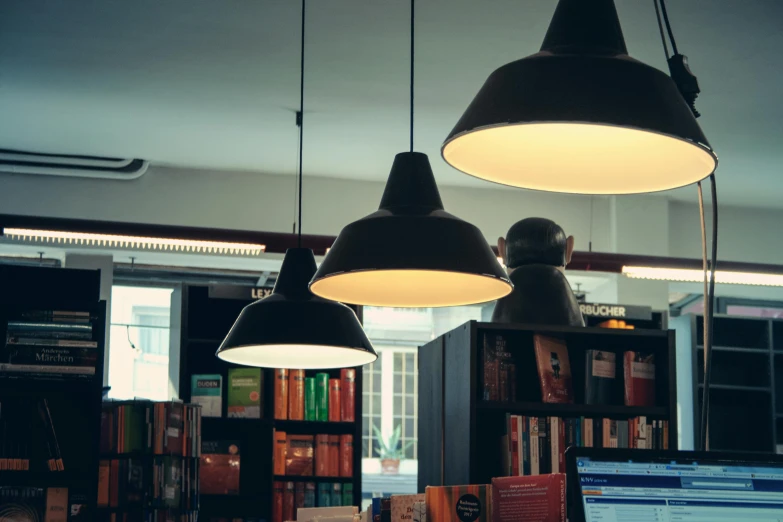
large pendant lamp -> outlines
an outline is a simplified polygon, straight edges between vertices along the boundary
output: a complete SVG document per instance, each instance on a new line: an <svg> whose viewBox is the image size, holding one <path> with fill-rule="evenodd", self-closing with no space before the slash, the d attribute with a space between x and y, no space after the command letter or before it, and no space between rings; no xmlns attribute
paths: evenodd
<svg viewBox="0 0 783 522"><path fill-rule="evenodd" d="M444 209L428 158L424 153L413 152L414 23L414 0L411 0L410 150L396 155L378 211L344 227L316 273L310 286L312 292L324 298L355 304L398 307L438 307L482 303L500 298L512 292L511 282L478 228L448 213Z"/></svg>
<svg viewBox="0 0 783 522"><path fill-rule="evenodd" d="M377 355L362 328L353 310L343 304L318 297L309 292L308 284L317 269L312 249L301 248L302 220L302 173L303 117L299 124L299 212L298 227L299 247L290 249L286 253L272 294L245 307L216 353L218 358L235 364L273 368L321 369L359 366L375 361ZM300 114L304 114L304 62L305 0L302 0Z"/></svg>
<svg viewBox="0 0 783 522"><path fill-rule="evenodd" d="M476 177L511 186L557 192L591 194L626 194L658 191L681 187L704 179L716 169L717 159L688 105L668 75L628 56L622 32L613 0L560 0L539 52L501 67L492 73L447 138L442 148L443 159L457 169Z"/></svg>

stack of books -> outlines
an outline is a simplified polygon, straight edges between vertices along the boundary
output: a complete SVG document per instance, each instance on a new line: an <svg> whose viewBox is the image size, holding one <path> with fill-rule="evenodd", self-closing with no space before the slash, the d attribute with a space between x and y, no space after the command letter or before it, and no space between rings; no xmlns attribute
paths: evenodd
<svg viewBox="0 0 783 522"><path fill-rule="evenodd" d="M274 369L274 418L280 420L294 420L336 422L355 422L355 389L356 369L342 369L339 379L330 379L328 373L318 373L311 377L307 377L304 370Z"/></svg>
<svg viewBox="0 0 783 522"><path fill-rule="evenodd" d="M272 522L284 522L296 519L297 509L302 508L353 506L353 487L351 483L328 482L324 483L283 481L274 481L273 486L273 505Z"/></svg>
<svg viewBox="0 0 783 522"><path fill-rule="evenodd" d="M4 354L0 363L0 372L9 375L20 375L28 376L32 374L49 377L91 377L95 375L98 362L101 358L99 352L99 342L93 339L93 330L92 319L89 312L79 311L36 310L22 313L17 319L8 321Z"/></svg>

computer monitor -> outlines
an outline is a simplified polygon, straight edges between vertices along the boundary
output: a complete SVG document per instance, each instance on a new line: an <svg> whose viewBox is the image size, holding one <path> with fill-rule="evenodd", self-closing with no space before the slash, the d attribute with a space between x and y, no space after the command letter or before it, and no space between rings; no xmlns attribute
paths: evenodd
<svg viewBox="0 0 783 522"><path fill-rule="evenodd" d="M783 522L783 457L772 455L732 454L717 452L704 452L571 448L566 454L567 468L571 502L569 516L570 522L669 522Z"/></svg>

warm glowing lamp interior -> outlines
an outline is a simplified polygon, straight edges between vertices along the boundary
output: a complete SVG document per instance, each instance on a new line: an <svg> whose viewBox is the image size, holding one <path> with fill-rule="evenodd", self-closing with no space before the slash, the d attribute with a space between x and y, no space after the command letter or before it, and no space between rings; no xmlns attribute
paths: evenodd
<svg viewBox="0 0 783 522"><path fill-rule="evenodd" d="M443 157L452 166L468 174L497 183L524 188L565 193L596 194L626 194L662 191L687 185L702 180L715 170L716 160L706 147L686 140L662 134L626 127L579 123L530 123L493 126L458 135L443 147Z"/></svg>
<svg viewBox="0 0 783 522"><path fill-rule="evenodd" d="M341 273L329 276L311 283L311 291L322 297L344 303L396 307L434 307L457 306L492 301L508 295L513 289L507 281L494 277L475 274L445 271L404 269L400 270L376 269Z"/></svg>
<svg viewBox="0 0 783 522"><path fill-rule="evenodd" d="M340 366L353 367L364 365L372 362L378 357L374 353L363 350L328 345L276 344L266 345L246 345L220 351L216 355L224 361L245 366L277 368L319 369L336 367L334 362L338 361Z"/></svg>

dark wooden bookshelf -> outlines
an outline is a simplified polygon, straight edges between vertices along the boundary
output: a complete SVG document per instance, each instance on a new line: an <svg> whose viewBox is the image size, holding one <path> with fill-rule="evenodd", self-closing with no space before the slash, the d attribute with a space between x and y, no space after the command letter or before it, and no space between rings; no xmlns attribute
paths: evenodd
<svg viewBox="0 0 783 522"><path fill-rule="evenodd" d="M90 513L94 513L97 505L100 416L103 390L106 320L106 303L99 300L100 284L100 272L96 270L80 270L60 268L0 265L0 336L3 340L2 362L8 362L8 352L6 346L8 321L18 319L25 312L58 310L89 312L92 329L92 340L97 342L95 375L32 374L0 371L0 402L4 416L9 406L28 401L30 407L42 399L47 401L65 470L53 472L48 470L45 463L46 449L34 447L36 442L44 443L34 433L23 427L25 437L30 437L29 457L30 469L26 471L0 471L0 486L49 488L54 487L68 488L70 503L72 495L79 495L86 503Z"/></svg>
<svg viewBox="0 0 783 522"><path fill-rule="evenodd" d="M227 406L228 369L240 367L218 359L214 354L242 309L253 300L235 297L242 292L222 292L223 288L195 285L183 286L180 301L173 303L172 314L179 312L180 322L179 339L180 349L179 380L179 398L188 403L191 398L191 375L196 374L220 374L223 378L222 401L223 417L202 417L202 440L237 440L240 447L240 495L200 495L200 516L206 520L210 518L257 517L268 521L272 519L272 485L274 481L297 482L328 482L353 483L354 506L361 504L362 369L356 367L355 422L298 421L274 419L274 394L273 369L262 369L262 419L226 418ZM277 476L273 475L273 434L275 429L290 434L314 435L319 434L353 434L353 477ZM326 370L306 370L306 376L311 377L320 372L328 373L331 378L340 378L340 369Z"/></svg>
<svg viewBox="0 0 783 522"><path fill-rule="evenodd" d="M437 338L419 349L418 453L419 457L418 491L423 492L426 485L487 484L493 477L502 475L500 439L504 435L506 414L539 416L608 418L619 420L642 416L655 420L667 420L669 424L669 448L677 449L677 401L674 332L660 330L631 330L486 323L471 321ZM574 395L574 404L554 404L542 402L533 341L535 333L564 339L568 348ZM483 341L486 333L503 335L517 368L517 402L484 401L481 394ZM622 355L627 349L655 353L656 383L656 407L627 407L622 404ZM598 405L584 405L585 353L589 348L616 352L618 360L618 380L616 404Z"/></svg>
<svg viewBox="0 0 783 522"><path fill-rule="evenodd" d="M777 417L778 413L783 414L783 320L715 314L713 326L712 378L710 389L710 449L740 452L775 452L776 446L783 444L783 419ZM691 359L692 374L682 376L693 388L694 405L693 412L694 437L699 440L704 375L703 366L703 316L687 314L670 320L677 333L678 352Z"/></svg>

